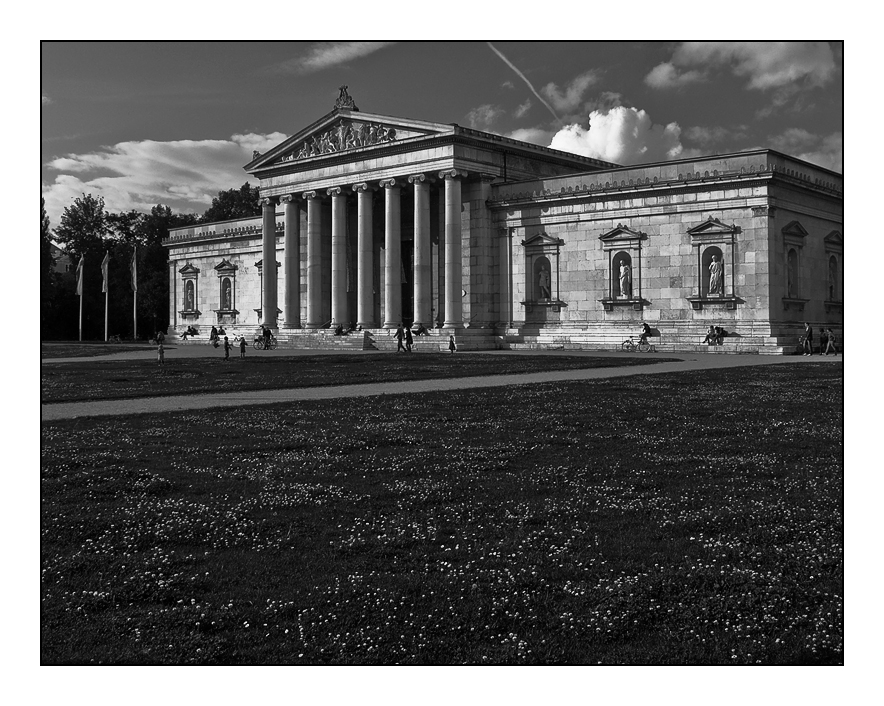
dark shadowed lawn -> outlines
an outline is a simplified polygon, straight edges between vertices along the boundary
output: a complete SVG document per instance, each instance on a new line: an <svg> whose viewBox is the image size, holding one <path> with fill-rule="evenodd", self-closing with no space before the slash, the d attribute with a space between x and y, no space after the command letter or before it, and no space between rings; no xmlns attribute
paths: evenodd
<svg viewBox="0 0 884 706"><path fill-rule="evenodd" d="M109 355L135 351L144 351L156 348L146 342L136 343L131 342L125 343L107 343L103 341L91 341L89 342L41 342L41 359L48 360L59 358L81 357L85 358Z"/></svg>
<svg viewBox="0 0 884 706"><path fill-rule="evenodd" d="M51 663L536 664L829 664L843 661L842 382L840 367L810 364L707 371L586 382L287 404L230 411L195 412L43 424L42 444L42 662Z"/></svg>
<svg viewBox="0 0 884 706"><path fill-rule="evenodd" d="M654 355L640 357L614 356L607 358L571 356L545 356L425 353L412 355L400 354L321 355L290 357L264 357L250 349L245 359L238 359L239 352L232 353L230 361L224 361L222 352L217 357L177 359L162 366L151 360L119 361L90 361L54 364L45 361L41 368L41 397L43 403L234 391L274 389L496 375L533 372L652 364L672 360Z"/></svg>

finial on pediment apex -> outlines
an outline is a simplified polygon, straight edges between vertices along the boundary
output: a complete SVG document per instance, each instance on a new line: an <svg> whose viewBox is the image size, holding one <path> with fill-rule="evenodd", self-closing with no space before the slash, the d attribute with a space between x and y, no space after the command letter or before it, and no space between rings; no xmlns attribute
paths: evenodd
<svg viewBox="0 0 884 706"><path fill-rule="evenodd" d="M262 153L261 152L257 150L253 150L253 160L256 159L261 156Z"/></svg>
<svg viewBox="0 0 884 706"><path fill-rule="evenodd" d="M339 87L340 93L338 98L335 103L335 109L339 109L357 111L359 110L354 101L347 91L348 87L346 84Z"/></svg>

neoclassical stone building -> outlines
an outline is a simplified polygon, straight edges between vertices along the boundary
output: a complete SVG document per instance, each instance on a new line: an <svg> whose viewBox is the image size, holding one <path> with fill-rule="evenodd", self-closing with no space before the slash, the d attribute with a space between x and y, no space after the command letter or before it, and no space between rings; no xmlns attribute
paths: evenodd
<svg viewBox="0 0 884 706"><path fill-rule="evenodd" d="M393 343L388 333L402 323L431 330L421 347L447 346L448 333L455 332L460 348L572 347L613 348L647 321L660 350L687 350L699 345L709 324L722 326L729 334L721 351L792 352L805 321L840 332L842 319L843 178L838 174L770 150L624 167L461 127L360 112L343 88L334 110L244 166L260 185L264 216L176 229L169 234L170 316L175 331L221 324L229 331L253 333L263 323L273 328L286 346L354 345L383 348ZM336 326L361 328L360 334L334 338Z"/></svg>

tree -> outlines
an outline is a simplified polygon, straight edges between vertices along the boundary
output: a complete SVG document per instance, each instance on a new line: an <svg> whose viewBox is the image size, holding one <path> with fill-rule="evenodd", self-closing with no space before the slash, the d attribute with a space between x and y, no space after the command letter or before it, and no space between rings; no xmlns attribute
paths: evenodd
<svg viewBox="0 0 884 706"><path fill-rule="evenodd" d="M212 204L198 221L202 223L240 218L253 217L261 214L261 207L259 203L259 188L250 186L247 181L242 187L219 192L218 196L214 198Z"/></svg>
<svg viewBox="0 0 884 706"><path fill-rule="evenodd" d="M52 245L50 227L50 222L45 209L45 200L41 196L40 235L40 301L41 335L44 339L52 336L54 332L57 307L56 296L58 290L56 273L54 271L54 259L52 253Z"/></svg>
<svg viewBox="0 0 884 706"><path fill-rule="evenodd" d="M109 228L103 197L94 198L91 194L83 194L82 198L76 198L71 206L66 207L61 217L61 223L55 230L56 240L63 244L73 263L77 262L82 255L103 248L103 238L109 234Z"/></svg>
<svg viewBox="0 0 884 706"><path fill-rule="evenodd" d="M198 218L192 214L174 214L169 206L158 204L152 208L150 214L143 214L135 229L136 239L139 244L138 263L138 306L139 326L143 332L149 328L152 334L159 330L165 331L169 325L169 284L168 253L163 243L171 228L195 224Z"/></svg>
<svg viewBox="0 0 884 706"><path fill-rule="evenodd" d="M100 289L100 266L106 250L105 239L109 235L109 230L103 197L96 198L90 194L84 194L63 210L60 224L55 230L56 240L63 245L73 264L76 265L81 257L85 257L83 277L84 283L82 299L83 311L83 339L104 339L104 306L105 298ZM65 321L65 333L69 336L71 322ZM72 278L74 287L76 280ZM74 319L73 326L78 323Z"/></svg>

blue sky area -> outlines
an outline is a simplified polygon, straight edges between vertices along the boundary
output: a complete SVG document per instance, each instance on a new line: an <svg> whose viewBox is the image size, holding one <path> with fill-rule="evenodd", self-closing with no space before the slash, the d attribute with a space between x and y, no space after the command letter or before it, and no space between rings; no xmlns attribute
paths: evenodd
<svg viewBox="0 0 884 706"><path fill-rule="evenodd" d="M346 83L359 108L366 112L458 124L621 164L629 164L769 147L837 171L842 172L843 96L842 43L838 42L49 42L41 44L41 188L53 228L65 207L84 192L103 196L110 211L145 210L160 202L178 211L201 213L219 190L241 186L249 177L242 168L255 150L264 151L332 110L339 86Z"/></svg>

